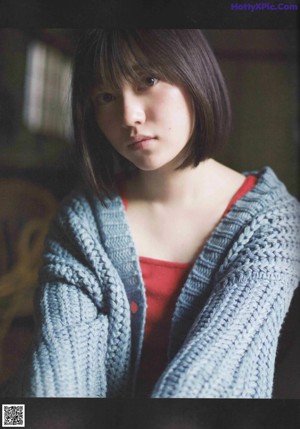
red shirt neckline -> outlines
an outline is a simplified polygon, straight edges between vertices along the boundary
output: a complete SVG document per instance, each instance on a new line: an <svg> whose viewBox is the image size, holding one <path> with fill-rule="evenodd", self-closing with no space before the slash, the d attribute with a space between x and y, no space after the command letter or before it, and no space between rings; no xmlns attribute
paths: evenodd
<svg viewBox="0 0 300 429"><path fill-rule="evenodd" d="M191 266L193 264L189 262L187 263L179 262L175 262L153 258L143 256L139 256L139 260L144 263L147 264L159 266L176 268L181 269L187 268Z"/></svg>
<svg viewBox="0 0 300 429"><path fill-rule="evenodd" d="M257 181L257 177L253 175L248 175L250 176L245 176L245 179L240 187L236 192L231 199L222 216L222 220L224 218L238 200L254 187ZM192 267L193 262L186 263L180 262L176 262L147 257L145 256L139 256L139 259L141 262L159 266L179 268L183 269L185 268ZM117 176L117 184L118 188L123 204L125 211L127 211L128 207L128 202L126 196L125 178L122 173Z"/></svg>

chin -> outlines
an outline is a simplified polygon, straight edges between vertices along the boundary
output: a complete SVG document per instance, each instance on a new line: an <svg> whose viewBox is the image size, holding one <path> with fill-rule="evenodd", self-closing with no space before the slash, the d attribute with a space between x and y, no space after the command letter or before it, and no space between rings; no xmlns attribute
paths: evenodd
<svg viewBox="0 0 300 429"><path fill-rule="evenodd" d="M138 170L146 172L157 171L169 165L172 165L173 163L176 159L176 157L169 159L162 159L160 156L160 160L158 157L152 157L148 156L138 160L136 158L134 163L132 159L130 161Z"/></svg>
<svg viewBox="0 0 300 429"><path fill-rule="evenodd" d="M146 172L156 171L162 168L165 164L159 165L155 164L147 165L139 165L135 164L136 168L141 171Z"/></svg>

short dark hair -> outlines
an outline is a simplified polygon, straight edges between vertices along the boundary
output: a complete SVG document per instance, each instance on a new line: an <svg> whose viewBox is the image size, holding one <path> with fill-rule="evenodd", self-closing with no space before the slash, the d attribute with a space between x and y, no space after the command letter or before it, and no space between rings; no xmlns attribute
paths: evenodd
<svg viewBox="0 0 300 429"><path fill-rule="evenodd" d="M202 161L211 157L227 141L231 126L231 111L227 88L216 58L202 32L196 29L125 30L119 29L111 30L93 29L85 32L80 38L74 60L72 83L72 110L75 140L86 180L102 201L107 197L111 197L115 182L115 167L117 159L126 172L131 164L118 154L102 133L96 122L91 97L91 90L97 82L108 82L116 88L125 80L132 82L137 78L137 68L147 71L170 83L182 85L190 96L193 104L195 119L194 131L186 147L186 156L179 168L184 168L191 165L196 166Z"/></svg>

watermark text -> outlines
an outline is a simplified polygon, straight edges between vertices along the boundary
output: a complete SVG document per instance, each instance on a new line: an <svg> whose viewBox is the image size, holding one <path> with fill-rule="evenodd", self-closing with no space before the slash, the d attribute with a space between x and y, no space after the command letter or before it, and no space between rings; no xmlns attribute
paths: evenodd
<svg viewBox="0 0 300 429"><path fill-rule="evenodd" d="M231 10L234 11L248 11L252 12L261 11L298 11L298 6L297 4L293 4L281 3L276 4L268 2L260 3L240 3L234 2L236 3L231 3Z"/></svg>

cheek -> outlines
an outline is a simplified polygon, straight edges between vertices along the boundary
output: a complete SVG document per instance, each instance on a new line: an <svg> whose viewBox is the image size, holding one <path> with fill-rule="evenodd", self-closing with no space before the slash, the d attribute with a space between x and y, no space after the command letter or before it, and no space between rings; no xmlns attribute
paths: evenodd
<svg viewBox="0 0 300 429"><path fill-rule="evenodd" d="M171 128L177 128L178 125L185 126L189 128L193 128L194 118L194 111L192 101L189 96L184 90L179 87L173 86L167 91L161 93L158 102L163 110L164 109L166 114L169 113L168 117L170 118L173 125Z"/></svg>
<svg viewBox="0 0 300 429"><path fill-rule="evenodd" d="M95 115L96 121L97 124L102 133L103 133L108 140L109 140L113 132L116 128L113 120L111 116L107 116L102 114L101 115L96 113Z"/></svg>
<svg viewBox="0 0 300 429"><path fill-rule="evenodd" d="M95 118L98 125L101 130L105 128L109 125L110 120L109 117L105 117L107 116L102 114L104 113L100 113L96 108L95 113Z"/></svg>

